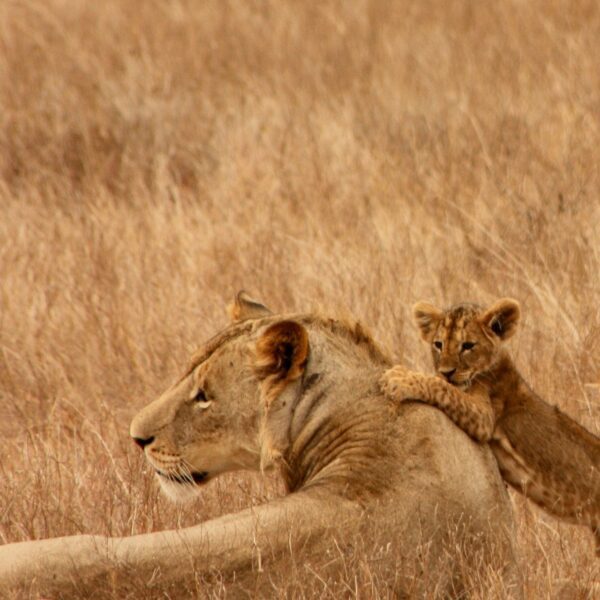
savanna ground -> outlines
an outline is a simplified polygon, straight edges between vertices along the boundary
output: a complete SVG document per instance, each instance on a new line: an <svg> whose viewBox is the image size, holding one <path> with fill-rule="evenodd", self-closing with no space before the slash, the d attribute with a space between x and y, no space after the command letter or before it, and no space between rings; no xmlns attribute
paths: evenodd
<svg viewBox="0 0 600 600"><path fill-rule="evenodd" d="M512 346L518 365L537 391L596 433L600 431L600 12L597 1L416 2L358 1L300 2L5 0L0 5L0 533L2 543L83 532L123 535L191 524L265 500L280 492L278 481L237 473L210 484L194 504L176 508L160 496L152 476L128 437L129 418L179 375L193 347L225 324L224 306L242 286L276 309L345 311L358 316L405 365L429 371L428 353L410 320L410 304L424 298L445 305L464 298L486 302L507 294L522 301L524 324ZM565 582L594 582L600 578L588 531L560 523L514 495L526 598L555 598ZM390 592L366 549L347 572L348 597L385 597ZM320 577L295 581L273 581L273 595L331 596ZM502 597L502 592L483 580L473 597ZM227 589L216 585L194 589L201 595L226 595ZM104 589L99 597L118 597L119 591Z"/></svg>

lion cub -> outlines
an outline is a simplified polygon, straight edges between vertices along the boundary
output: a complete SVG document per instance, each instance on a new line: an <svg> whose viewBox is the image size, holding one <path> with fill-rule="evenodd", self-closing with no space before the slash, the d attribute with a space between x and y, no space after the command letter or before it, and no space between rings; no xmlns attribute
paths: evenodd
<svg viewBox="0 0 600 600"><path fill-rule="evenodd" d="M419 400L437 407L474 439L490 444L504 479L520 492L551 513L566 520L591 526L596 536L596 552L600 556L600 440L566 415L537 396L520 375L502 344L516 332L520 316L519 304L513 299L501 299L485 310L475 304L460 304L443 311L427 303L415 304L413 311L423 339L430 344L437 377L420 374L399 366L390 369L383 375L382 386L388 396L397 400Z"/></svg>

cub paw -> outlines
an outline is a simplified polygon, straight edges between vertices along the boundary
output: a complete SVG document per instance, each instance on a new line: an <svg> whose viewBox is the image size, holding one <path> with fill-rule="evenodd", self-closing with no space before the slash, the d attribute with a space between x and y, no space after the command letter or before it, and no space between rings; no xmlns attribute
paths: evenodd
<svg viewBox="0 0 600 600"><path fill-rule="evenodd" d="M426 377L399 365L385 372L380 381L381 389L386 396L394 400L401 401L412 399L419 399L422 395L422 387L419 382Z"/></svg>

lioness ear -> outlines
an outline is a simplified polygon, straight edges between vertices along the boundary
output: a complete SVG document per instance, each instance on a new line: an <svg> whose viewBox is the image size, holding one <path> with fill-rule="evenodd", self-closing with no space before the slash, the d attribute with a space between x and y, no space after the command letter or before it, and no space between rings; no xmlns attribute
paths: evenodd
<svg viewBox="0 0 600 600"><path fill-rule="evenodd" d="M236 296L233 302L227 307L227 311L232 321L237 322L251 319L255 319L271 315L272 313L268 308L259 302L251 298L246 292L242 290Z"/></svg>
<svg viewBox="0 0 600 600"><path fill-rule="evenodd" d="M418 302L413 307L413 316L420 331L422 339L429 342L434 331L438 323L443 316L443 312L429 303L425 302Z"/></svg>
<svg viewBox="0 0 600 600"><path fill-rule="evenodd" d="M298 379L304 371L307 362L309 346L307 330L301 325L293 321L281 321L268 327L256 344L256 356L254 368L259 379L264 380L269 377L272 382L283 382L287 383Z"/></svg>
<svg viewBox="0 0 600 600"><path fill-rule="evenodd" d="M514 334L517 328L520 317L520 308L519 304L516 300L509 298L504 298L497 301L490 307L489 307L479 319L482 326L496 337L502 340L506 340Z"/></svg>
<svg viewBox="0 0 600 600"><path fill-rule="evenodd" d="M269 326L256 343L254 369L260 382L263 413L259 433L261 452L261 469L277 463L282 456L288 443L289 424L294 405L293 398L297 396L302 383L301 377L305 371L309 350L308 333L302 325L293 321L280 321Z"/></svg>

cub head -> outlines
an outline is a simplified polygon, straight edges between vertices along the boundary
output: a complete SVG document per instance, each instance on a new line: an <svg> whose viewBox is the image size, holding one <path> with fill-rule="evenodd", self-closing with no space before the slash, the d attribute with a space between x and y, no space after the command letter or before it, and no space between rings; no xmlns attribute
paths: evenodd
<svg viewBox="0 0 600 600"><path fill-rule="evenodd" d="M423 339L430 344L434 365L438 375L452 384L458 386L468 386L475 376L489 369L495 362L498 357L501 344L512 336L516 331L520 317L520 308L518 302L509 298L503 298L486 309L474 304L458 304L446 310L441 310L428 303L420 302L413 307L413 314Z"/></svg>
<svg viewBox="0 0 600 600"><path fill-rule="evenodd" d="M272 459L278 455L278 449L272 446L284 436L273 430L270 411L277 410L277 398L286 393L303 374L308 354L308 336L303 326L296 322L273 316L266 307L240 292L230 310L233 322L201 347L193 356L184 375L158 398L139 412L130 424L130 435L143 450L163 489L173 499L182 500L194 495L201 486L220 473L238 469L259 469L265 467L265 457Z"/></svg>

